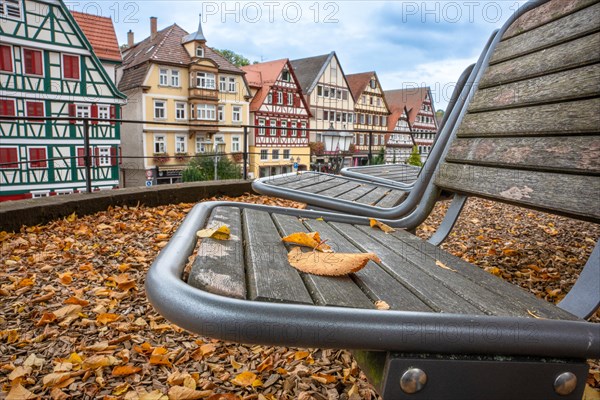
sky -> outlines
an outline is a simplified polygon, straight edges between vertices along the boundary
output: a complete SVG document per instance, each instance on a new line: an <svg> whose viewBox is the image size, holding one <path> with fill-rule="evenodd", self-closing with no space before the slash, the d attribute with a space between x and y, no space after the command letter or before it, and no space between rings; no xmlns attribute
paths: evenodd
<svg viewBox="0 0 600 400"><path fill-rule="evenodd" d="M208 46L219 49L229 49L243 55L252 61L267 61L284 58L294 59L326 54L335 50L345 74L376 71L384 90L429 86L432 90L435 109L445 109L457 79L465 68L476 61L491 33L498 28L525 2L513 0L487 1L272 1L179 1L157 0L131 1L126 0L66 1L71 10L112 17L120 44L126 43L128 30L134 31L136 43L149 35L150 28L149 17L158 17L158 28L162 29L175 23L191 33L197 30L200 18Z"/></svg>

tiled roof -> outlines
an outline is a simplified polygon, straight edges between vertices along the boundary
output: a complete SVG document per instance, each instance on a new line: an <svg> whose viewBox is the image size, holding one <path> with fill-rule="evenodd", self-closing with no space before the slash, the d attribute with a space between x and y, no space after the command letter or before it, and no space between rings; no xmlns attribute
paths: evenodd
<svg viewBox="0 0 600 400"><path fill-rule="evenodd" d="M422 104L426 97L430 92L430 87L419 87L421 88L399 89L400 90L385 91L384 94L391 114L388 119L388 130L393 131L405 108L408 112L408 121L411 127L413 126ZM386 136L386 142L389 140L389 132Z"/></svg>
<svg viewBox="0 0 600 400"><path fill-rule="evenodd" d="M250 104L250 111L255 111L259 110L269 92L271 86L275 83L281 72L287 63L289 59L281 59L268 62L250 65L242 67L242 69L246 74L246 78L251 87L261 87L254 96Z"/></svg>
<svg viewBox="0 0 600 400"><path fill-rule="evenodd" d="M354 74L345 75L351 92L355 100L358 101L358 100L369 83L371 79L375 73L374 71L367 72Z"/></svg>
<svg viewBox="0 0 600 400"><path fill-rule="evenodd" d="M71 12L72 15L92 46L95 54L101 60L107 60L121 62L122 58L112 19L108 17L99 16L72 11Z"/></svg>
<svg viewBox="0 0 600 400"><path fill-rule="evenodd" d="M325 64L336 54L332 51L331 53L323 55L300 59L290 61L294 70L301 87L304 94L307 95L313 90L316 82L320 76Z"/></svg>
<svg viewBox="0 0 600 400"><path fill-rule="evenodd" d="M189 34L176 24L172 25L157 32L154 38L149 37L134 46L125 53L123 63L123 76L119 84L120 90L125 90L142 85L147 68L146 66L143 75L140 68L133 70L133 67L149 62L155 62L173 65L179 64L187 67L193 61L182 44L182 39ZM212 60L217 65L220 70L230 73L243 74L243 71L234 65L210 47L205 47L205 58Z"/></svg>

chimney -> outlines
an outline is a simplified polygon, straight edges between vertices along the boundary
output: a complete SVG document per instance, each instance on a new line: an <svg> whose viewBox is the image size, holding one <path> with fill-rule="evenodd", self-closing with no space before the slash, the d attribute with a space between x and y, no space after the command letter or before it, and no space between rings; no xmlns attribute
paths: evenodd
<svg viewBox="0 0 600 400"><path fill-rule="evenodd" d="M150 22L151 38L153 38L156 36L157 32L157 17L150 17Z"/></svg>
<svg viewBox="0 0 600 400"><path fill-rule="evenodd" d="M132 30L129 30L127 34L127 45L130 49L131 48L133 47L135 43L134 38L134 34Z"/></svg>

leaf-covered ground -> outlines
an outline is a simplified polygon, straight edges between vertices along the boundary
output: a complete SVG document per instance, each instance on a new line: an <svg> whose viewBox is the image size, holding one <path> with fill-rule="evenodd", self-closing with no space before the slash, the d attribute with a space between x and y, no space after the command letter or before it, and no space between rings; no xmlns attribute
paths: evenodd
<svg viewBox="0 0 600 400"><path fill-rule="evenodd" d="M90 216L74 216L42 226L23 228L19 234L0 232L0 398L18 399L37 398L212 399L370 399L378 397L347 351L254 346L226 343L189 334L170 324L157 314L147 302L143 291L144 277L151 262L164 246L192 205L181 204L154 208L138 207L113 208ZM549 301L559 301L572 285L600 234L599 226L480 200L471 200L444 248L493 273L522 286ZM428 237L439 223L445 204L440 204L417 233ZM237 200L301 207L298 203L249 195ZM597 363L591 363L590 386L600 387L600 369Z"/></svg>

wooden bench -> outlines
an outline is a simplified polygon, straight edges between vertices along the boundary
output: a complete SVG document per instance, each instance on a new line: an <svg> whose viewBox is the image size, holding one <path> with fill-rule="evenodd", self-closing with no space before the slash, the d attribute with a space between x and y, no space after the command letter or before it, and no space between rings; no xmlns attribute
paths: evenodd
<svg viewBox="0 0 600 400"><path fill-rule="evenodd" d="M147 296L156 309L170 321L192 332L225 340L273 345L353 349L354 356L384 399L581 399L588 371L586 359L600 357L600 325L583 320L600 306L600 247L598 243L573 289L557 307L402 230L387 234L369 227L369 219L358 215L281 208L230 202L213 202L197 204L151 267L146 282ZM502 28L482 69L470 94L471 106L461 114L450 138L451 144L426 190L425 199L408 217L382 221L390 225L412 229L427 217L440 190L457 192L441 229L449 231L469 195L600 223L600 94L598 89L600 57L600 2L581 0L566 4L561 0L530 3ZM349 276L333 278L300 273L287 263L288 246L280 241L282 236L299 231L316 231L338 252L373 252L382 259ZM227 224L231 230L231 240L196 239L195 231L216 224ZM187 281L183 279L189 255L196 254ZM391 310L376 310L377 300L386 301ZM335 255L318 254L331 262L335 263Z"/></svg>
<svg viewBox="0 0 600 400"><path fill-rule="evenodd" d="M357 167L348 167L341 170L341 176L353 177L368 180L375 182L380 182L394 184L403 184L399 187L406 187L411 188L417 179L421 170L420 167L404 164L387 164L383 165L377 165Z"/></svg>

